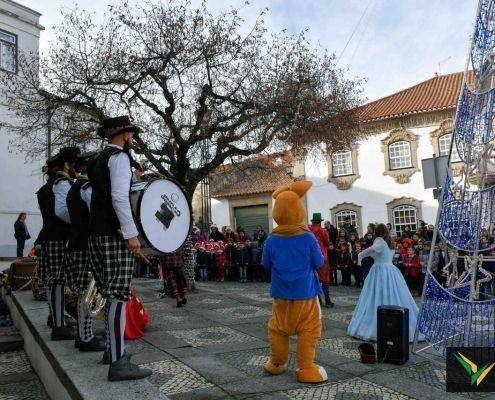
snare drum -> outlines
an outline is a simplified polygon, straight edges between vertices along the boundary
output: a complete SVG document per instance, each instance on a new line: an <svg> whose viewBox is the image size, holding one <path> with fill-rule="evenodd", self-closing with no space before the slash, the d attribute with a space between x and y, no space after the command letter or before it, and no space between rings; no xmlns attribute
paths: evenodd
<svg viewBox="0 0 495 400"><path fill-rule="evenodd" d="M182 247L190 233L192 225L192 214L190 202L179 184L173 180L166 178L134 183L131 188L131 203L136 223L140 233L139 238L142 245L143 254L157 254L174 252Z"/></svg>

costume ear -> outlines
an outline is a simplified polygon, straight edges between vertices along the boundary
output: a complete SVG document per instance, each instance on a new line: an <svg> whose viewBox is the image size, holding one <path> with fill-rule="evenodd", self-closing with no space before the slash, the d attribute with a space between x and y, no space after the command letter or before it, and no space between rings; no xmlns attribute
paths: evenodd
<svg viewBox="0 0 495 400"><path fill-rule="evenodd" d="M296 193L301 198L306 194L313 184L311 181L295 181L297 182L293 182L290 186L290 190Z"/></svg>
<svg viewBox="0 0 495 400"><path fill-rule="evenodd" d="M285 185L281 186L279 186L272 195L273 199L276 199L280 193L281 194L283 192L288 191L290 190L289 186Z"/></svg>

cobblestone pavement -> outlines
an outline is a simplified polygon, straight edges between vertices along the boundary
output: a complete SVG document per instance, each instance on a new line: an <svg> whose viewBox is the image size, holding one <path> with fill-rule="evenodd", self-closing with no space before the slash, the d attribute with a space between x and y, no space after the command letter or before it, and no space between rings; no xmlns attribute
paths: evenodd
<svg viewBox="0 0 495 400"><path fill-rule="evenodd" d="M0 353L0 400L48 400L46 393L38 377L34 372L24 351L20 350L4 353ZM0 336L7 336L16 335L17 331L12 327L0 327Z"/></svg>
<svg viewBox="0 0 495 400"><path fill-rule="evenodd" d="M194 400L198 399L303 400L336 399L340 400L473 399L495 399L495 395L445 393L445 365L411 353L409 362L402 366L387 364L364 365L360 363L357 348L361 341L346 336L346 330L359 295L359 289L338 286L331 288L336 307L331 309L323 309L323 320L324 330L317 351L317 362L325 367L329 376L329 381L321 385L303 385L295 381L294 375L297 368L295 337L291 341L291 351L288 363L288 372L279 376L270 376L264 372L263 367L269 356L268 334L266 324L271 312L271 303L268 284L257 283L209 282L199 282L195 291L191 294L187 305L180 309L174 307L175 302L171 299L159 299L155 290L159 286L148 280L137 279L133 284L152 317L145 338L127 342L127 351L134 355L136 362L155 371L150 381L172 400L181 399ZM23 354L12 354L12 367L22 372L23 364ZM5 361L0 356L0 375ZM0 386L0 400L4 389Z"/></svg>

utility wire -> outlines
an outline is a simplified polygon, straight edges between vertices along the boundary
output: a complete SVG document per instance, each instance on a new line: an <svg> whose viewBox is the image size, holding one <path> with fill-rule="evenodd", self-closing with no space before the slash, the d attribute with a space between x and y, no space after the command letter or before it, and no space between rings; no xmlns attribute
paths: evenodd
<svg viewBox="0 0 495 400"><path fill-rule="evenodd" d="M364 28L361 33L361 35L355 48L350 60L348 64L352 64L352 62L363 40L371 22L374 10L377 4L377 0L372 0L373 4L368 15Z"/></svg>
<svg viewBox="0 0 495 400"><path fill-rule="evenodd" d="M337 66L341 58L345 52L350 42L355 34L361 23L367 11L371 4L374 0L369 0L369 1L366 7L360 17L350 36L345 45L336 62Z"/></svg>

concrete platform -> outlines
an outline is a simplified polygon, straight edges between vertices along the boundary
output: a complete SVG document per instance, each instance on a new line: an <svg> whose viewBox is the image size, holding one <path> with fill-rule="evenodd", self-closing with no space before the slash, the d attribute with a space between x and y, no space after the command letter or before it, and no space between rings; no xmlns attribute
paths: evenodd
<svg viewBox="0 0 495 400"><path fill-rule="evenodd" d="M58 400L73 399L87 399L96 400L119 399L168 400L168 398L160 392L158 388L146 380L123 382L107 382L108 367L100 363L102 353L79 353L74 347L74 341L64 341L54 342L49 339L50 330L46 325L48 311L45 303L34 301L30 291L15 292L6 299L16 326L24 340L26 352L33 368L40 378L50 398Z"/></svg>

